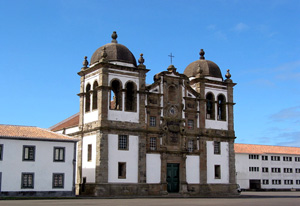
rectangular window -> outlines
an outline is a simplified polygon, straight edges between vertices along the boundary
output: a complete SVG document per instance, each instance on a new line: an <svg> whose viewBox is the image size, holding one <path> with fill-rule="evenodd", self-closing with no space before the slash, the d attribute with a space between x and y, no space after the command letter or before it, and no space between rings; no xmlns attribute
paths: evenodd
<svg viewBox="0 0 300 206"><path fill-rule="evenodd" d="M28 188L33 189L34 187L34 173L22 173L21 188L26 189Z"/></svg>
<svg viewBox="0 0 300 206"><path fill-rule="evenodd" d="M0 160L3 160L3 144L0 144Z"/></svg>
<svg viewBox="0 0 300 206"><path fill-rule="evenodd" d="M283 161L292 161L292 157L286 156L284 156L283 159Z"/></svg>
<svg viewBox="0 0 300 206"><path fill-rule="evenodd" d="M88 144L87 157L87 161L92 161L92 144Z"/></svg>
<svg viewBox="0 0 300 206"><path fill-rule="evenodd" d="M293 185L293 180L284 180L284 184L287 185Z"/></svg>
<svg viewBox="0 0 300 206"><path fill-rule="evenodd" d="M118 178L121 179L126 179L126 162L119 162L118 165Z"/></svg>
<svg viewBox="0 0 300 206"><path fill-rule="evenodd" d="M271 161L280 161L280 156L271 156Z"/></svg>
<svg viewBox="0 0 300 206"><path fill-rule="evenodd" d="M259 155L251 154L249 154L249 159L259 159Z"/></svg>
<svg viewBox="0 0 300 206"><path fill-rule="evenodd" d="M296 180L296 184L299 185L300 185L300 180Z"/></svg>
<svg viewBox="0 0 300 206"><path fill-rule="evenodd" d="M215 166L214 170L215 168L215 179L221 179L221 170L220 165L215 165L214 168Z"/></svg>
<svg viewBox="0 0 300 206"><path fill-rule="evenodd" d="M267 161L268 160L268 156L264 155L262 155L262 160Z"/></svg>
<svg viewBox="0 0 300 206"><path fill-rule="evenodd" d="M118 149L121 150L128 150L128 136L126 135L119 135L118 140Z"/></svg>
<svg viewBox="0 0 300 206"><path fill-rule="evenodd" d="M281 168L273 168L271 169L272 173L281 173Z"/></svg>
<svg viewBox="0 0 300 206"><path fill-rule="evenodd" d="M156 127L156 117L154 116L150 116L150 127Z"/></svg>
<svg viewBox="0 0 300 206"><path fill-rule="evenodd" d="M65 148L63 147L54 147L54 161L57 162L64 162L65 160Z"/></svg>
<svg viewBox="0 0 300 206"><path fill-rule="evenodd" d="M300 168L295 168L295 173L300 173Z"/></svg>
<svg viewBox="0 0 300 206"><path fill-rule="evenodd" d="M150 150L154 151L157 150L157 138L155 137L150 137Z"/></svg>
<svg viewBox="0 0 300 206"><path fill-rule="evenodd" d="M188 122L188 129L193 130L194 128L194 120L189 119Z"/></svg>
<svg viewBox="0 0 300 206"><path fill-rule="evenodd" d="M193 140L189 140L188 143L188 152L193 152L194 146L194 141Z"/></svg>
<svg viewBox="0 0 300 206"><path fill-rule="evenodd" d="M268 179L264 179L262 183L264 185L268 185L269 184L269 180Z"/></svg>
<svg viewBox="0 0 300 206"><path fill-rule="evenodd" d="M252 172L259 172L259 167L249 167L249 171Z"/></svg>
<svg viewBox="0 0 300 206"><path fill-rule="evenodd" d="M295 162L300 162L300 157L295 157Z"/></svg>
<svg viewBox="0 0 300 206"><path fill-rule="evenodd" d="M262 172L267 173L268 173L268 168L267 167L263 167L262 170Z"/></svg>
<svg viewBox="0 0 300 206"><path fill-rule="evenodd" d="M214 154L221 154L220 142L216 141L214 141Z"/></svg>
<svg viewBox="0 0 300 206"><path fill-rule="evenodd" d="M275 185L280 185L281 184L281 180L275 180L277 179L273 180L272 179L272 184Z"/></svg>
<svg viewBox="0 0 300 206"><path fill-rule="evenodd" d="M35 146L23 146L23 161L34 161L35 159Z"/></svg>
<svg viewBox="0 0 300 206"><path fill-rule="evenodd" d="M62 173L54 173L53 176L52 184L53 186L51 187L56 188L64 188L64 174Z"/></svg>
<svg viewBox="0 0 300 206"><path fill-rule="evenodd" d="M284 173L292 173L292 168L284 168Z"/></svg>

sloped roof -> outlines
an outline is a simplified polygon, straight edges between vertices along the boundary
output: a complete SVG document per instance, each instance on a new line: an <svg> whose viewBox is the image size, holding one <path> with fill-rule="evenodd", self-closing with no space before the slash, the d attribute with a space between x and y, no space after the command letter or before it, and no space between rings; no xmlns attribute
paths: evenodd
<svg viewBox="0 0 300 206"><path fill-rule="evenodd" d="M19 139L33 139L59 141L78 141L77 139L64 135L60 134L44 129L38 127L28 126L5 125L4 125L0 125L0 138Z"/></svg>
<svg viewBox="0 0 300 206"><path fill-rule="evenodd" d="M300 147L296 147L278 146L258 145L250 144L241 144L235 143L234 146L235 153L239 153L256 154L288 154L292 155L292 154L296 155L300 155Z"/></svg>
<svg viewBox="0 0 300 206"><path fill-rule="evenodd" d="M58 131L63 129L66 128L74 127L79 125L79 113L76 114L64 120L49 128L52 131Z"/></svg>

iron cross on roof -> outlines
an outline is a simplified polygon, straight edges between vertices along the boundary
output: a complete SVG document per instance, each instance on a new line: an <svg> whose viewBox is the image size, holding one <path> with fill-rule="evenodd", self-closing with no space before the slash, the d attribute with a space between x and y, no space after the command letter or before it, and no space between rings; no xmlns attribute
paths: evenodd
<svg viewBox="0 0 300 206"><path fill-rule="evenodd" d="M173 54L171 52L170 55L167 55L170 57L171 61L171 65L173 65L172 62L172 58L176 56L171 55Z"/></svg>

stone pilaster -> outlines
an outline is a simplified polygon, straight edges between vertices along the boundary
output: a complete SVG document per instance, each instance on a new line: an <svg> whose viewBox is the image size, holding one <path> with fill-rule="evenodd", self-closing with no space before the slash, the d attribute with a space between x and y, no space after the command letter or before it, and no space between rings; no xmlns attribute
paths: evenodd
<svg viewBox="0 0 300 206"><path fill-rule="evenodd" d="M75 181L76 186L76 190L75 194L78 195L80 194L80 185L82 182L82 137L80 137L80 139L77 143L77 161L76 178L76 183Z"/></svg>
<svg viewBox="0 0 300 206"><path fill-rule="evenodd" d="M96 137L96 152L97 150L96 157L96 184L104 183L108 183L108 136L107 134L100 131L98 131Z"/></svg>
<svg viewBox="0 0 300 206"><path fill-rule="evenodd" d="M235 160L234 143L234 139L230 139L229 142L229 183L232 184L236 184L236 175Z"/></svg>
<svg viewBox="0 0 300 206"><path fill-rule="evenodd" d="M201 137L199 141L200 143L199 147L200 153L200 184L206 184L207 182L207 152L206 139L202 137L202 139Z"/></svg>

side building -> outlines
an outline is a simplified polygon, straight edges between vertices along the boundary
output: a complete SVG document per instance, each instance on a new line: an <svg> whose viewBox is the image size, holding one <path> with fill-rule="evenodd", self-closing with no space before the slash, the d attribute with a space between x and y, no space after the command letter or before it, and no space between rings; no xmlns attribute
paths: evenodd
<svg viewBox="0 0 300 206"><path fill-rule="evenodd" d="M234 85L228 70L224 81L220 68L213 62L205 59L203 50L200 51L200 58L187 66L182 74L172 65L154 76L154 83L146 85L146 75L149 70L144 64L144 59L142 53L137 63L135 57L128 48L117 42L117 35L114 31L111 43L106 44L97 49L92 56L89 64L86 56L79 74L81 79L80 90L80 109L79 114L75 115L51 128L51 130L79 138L78 149L77 188L77 194L100 196L167 196L175 194L177 196L219 196L236 195L234 143L235 137L233 117L233 89Z"/></svg>
<svg viewBox="0 0 300 206"><path fill-rule="evenodd" d="M235 144L236 171L237 173L237 182L241 188L246 190L250 189L261 190L289 190L293 189L300 190L300 147L269 146L263 145L241 144Z"/></svg>
<svg viewBox="0 0 300 206"><path fill-rule="evenodd" d="M76 146L77 140L71 137L65 135L59 134L43 129L37 127L5 125L0 125L0 196L58 196L75 196Z"/></svg>

